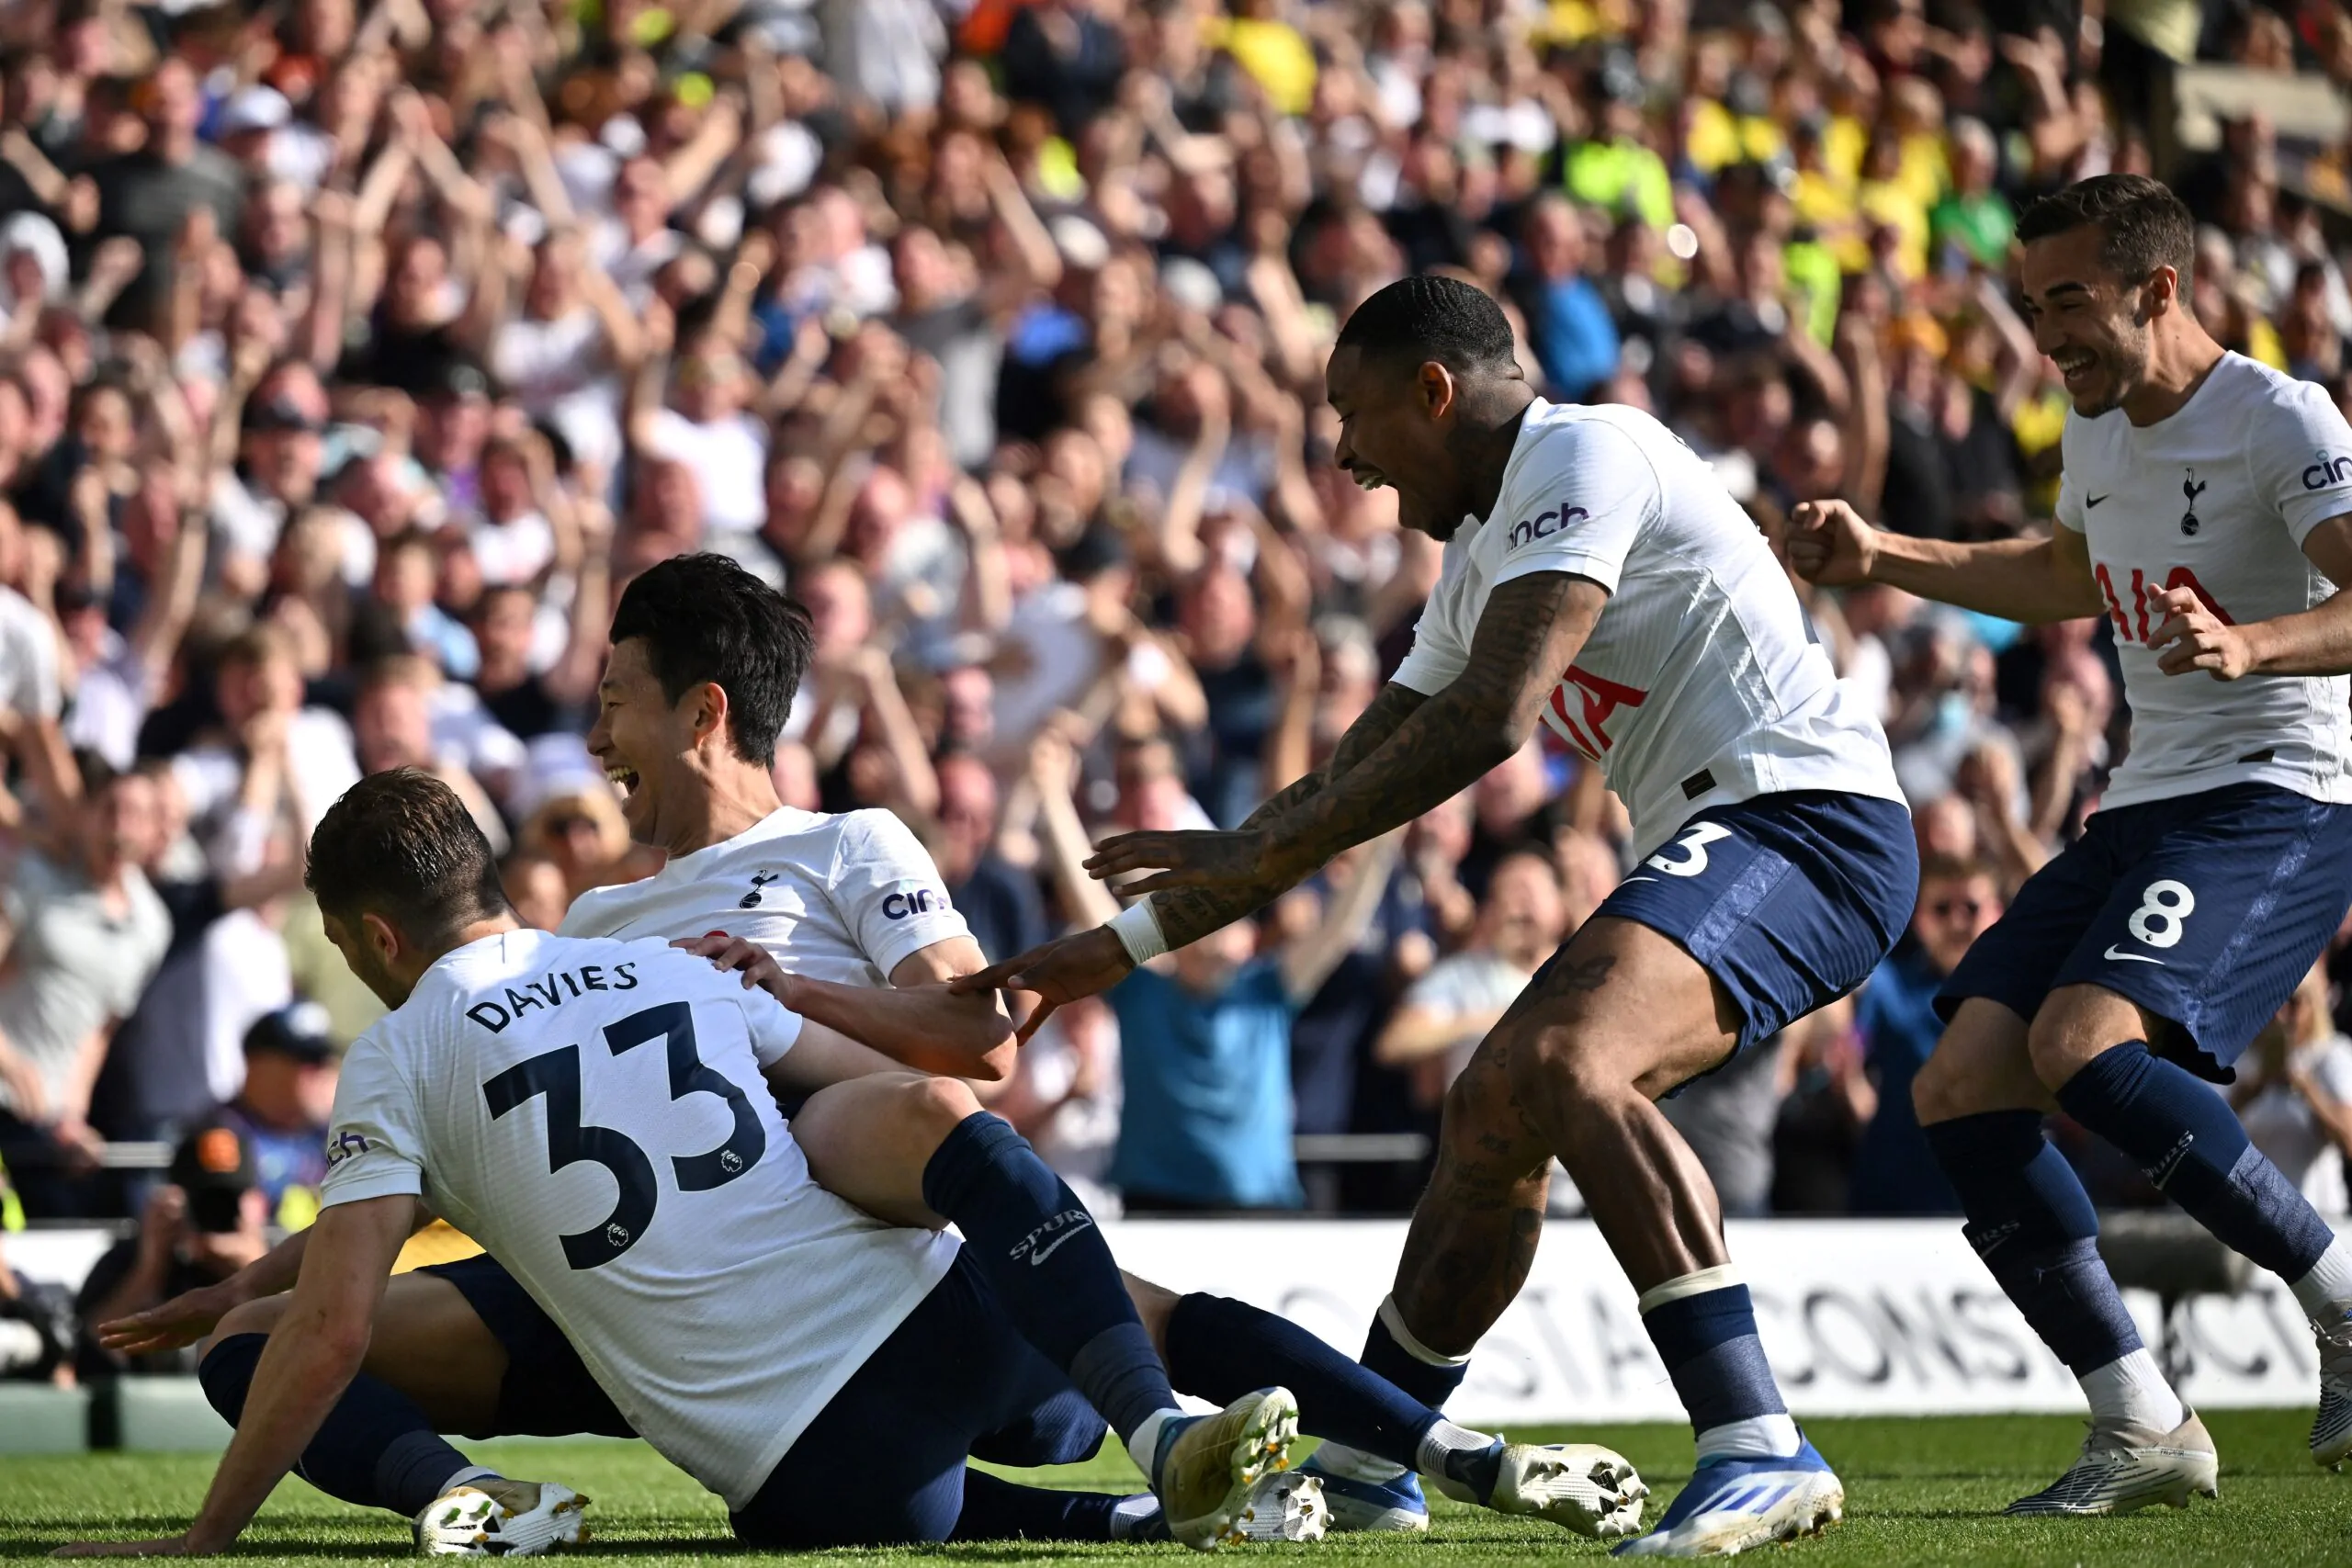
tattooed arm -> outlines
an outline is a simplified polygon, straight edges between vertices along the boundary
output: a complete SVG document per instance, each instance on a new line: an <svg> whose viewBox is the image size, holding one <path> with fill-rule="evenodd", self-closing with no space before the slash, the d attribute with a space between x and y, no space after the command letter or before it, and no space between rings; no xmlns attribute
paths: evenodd
<svg viewBox="0 0 2352 1568"><path fill-rule="evenodd" d="M1279 894L1341 851L1418 817L1466 787L1524 744L1535 727L1544 702L1583 645L1607 600L1607 591L1589 579L1564 572L1538 572L1512 580L1493 591L1481 615L1462 674L1417 707L1361 761L1262 823L1227 834L1130 834L1110 840L1088 865L1100 877L1154 867L1165 868L1124 890L1153 892L1153 908L1172 947L1215 928L1193 925L1193 912L1228 908L1247 897L1252 908ZM1197 891L1215 900L1191 901Z"/></svg>
<svg viewBox="0 0 2352 1568"><path fill-rule="evenodd" d="M1322 771L1309 773L1261 804L1245 820L1238 831L1247 832L1266 828L1344 777L1380 748L1428 701L1421 693L1389 682L1342 736ZM1154 912L1171 949L1184 945L1264 906L1287 887L1254 884L1243 888L1183 887L1161 891L1152 898Z"/></svg>
<svg viewBox="0 0 2352 1568"><path fill-rule="evenodd" d="M1016 1039L1024 1043L1059 1004L1109 989L1135 968L1115 931L1102 924L1063 936L983 971L955 979L949 987L956 992L1008 987L1035 993L1041 1000L1016 1030ZM1261 806L1246 821L1244 832L1254 830L1330 786L1376 750L1426 702L1422 694L1392 682L1383 689L1341 739L1323 770L1307 774ZM1180 889L1153 897L1153 910L1171 948L1179 947L1250 913L1276 897L1289 883Z"/></svg>

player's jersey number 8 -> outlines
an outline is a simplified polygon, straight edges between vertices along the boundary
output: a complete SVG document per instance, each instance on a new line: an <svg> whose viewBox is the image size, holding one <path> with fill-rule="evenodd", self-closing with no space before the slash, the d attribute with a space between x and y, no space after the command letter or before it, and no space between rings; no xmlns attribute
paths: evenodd
<svg viewBox="0 0 2352 1568"><path fill-rule="evenodd" d="M493 1121L537 1097L545 1096L549 1174L583 1161L599 1164L613 1175L618 1189L617 1202L606 1219L590 1229L559 1238L572 1269L594 1269L618 1258L644 1235L658 1207L659 1185L651 1161L639 1144L615 1129L582 1123L580 1046L567 1045L517 1063L482 1084L483 1093ZM766 1151L766 1134L741 1087L699 1059L689 1004L676 1001L653 1006L616 1021L602 1032L614 1057L659 1036L665 1041L671 1099L706 1092L727 1101L734 1119L729 1138L717 1147L700 1154L671 1156L677 1187L683 1191L709 1190L733 1180L754 1166Z"/></svg>

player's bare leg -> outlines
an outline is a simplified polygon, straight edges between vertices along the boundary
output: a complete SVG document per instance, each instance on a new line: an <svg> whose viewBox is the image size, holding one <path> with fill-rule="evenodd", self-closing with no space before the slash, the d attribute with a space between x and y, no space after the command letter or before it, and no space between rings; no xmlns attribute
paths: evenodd
<svg viewBox="0 0 2352 1568"><path fill-rule="evenodd" d="M345 1501L390 1508L413 1519L419 1549L428 1554L526 1556L585 1540L587 1499L557 1483L513 1480L472 1463L438 1436L445 1432L495 1433L509 1355L458 1288L438 1276L414 1271L389 1280L362 1369L303 1455L303 1473L315 1484ZM236 1421L263 1348L292 1306L291 1295L249 1301L225 1315L216 1330L200 1371L206 1392L224 1417Z"/></svg>
<svg viewBox="0 0 2352 1568"><path fill-rule="evenodd" d="M1483 1042L1448 1095L1436 1173L1416 1213L1394 1292L1374 1328L1364 1359L1433 1404L1453 1392L1474 1347L1523 1285L1540 1234L1549 1158L1560 1156L1642 1297L1645 1320L1692 1416L1702 1469L1655 1532L1620 1550L1676 1556L1726 1551L1826 1525L1842 1507L1842 1490L1789 1419L1756 1337L1747 1291L1727 1270L1716 1198L1701 1165L1655 1105L1655 1098L1725 1059L1738 1040L1739 1015L1711 976L1678 945L1639 923L1605 917L1589 921ZM1776 1506L1748 1514L1723 1508L1723 1499L1773 1495ZM1786 1485L1754 1486L1768 1472Z"/></svg>

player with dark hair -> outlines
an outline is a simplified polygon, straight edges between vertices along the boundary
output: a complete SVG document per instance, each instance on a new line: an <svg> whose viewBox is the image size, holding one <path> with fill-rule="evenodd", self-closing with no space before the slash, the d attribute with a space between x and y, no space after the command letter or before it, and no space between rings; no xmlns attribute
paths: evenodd
<svg viewBox="0 0 2352 1568"><path fill-rule="evenodd" d="M1474 287L1418 276L1374 293L1342 327L1326 377L1342 426L1336 458L1362 485L1396 489L1401 524L1446 542L1442 570L1404 663L1318 772L1275 796L1232 833L1132 833L1108 841L1091 864L1099 876L1162 867L1126 890L1149 894L1108 925L1065 938L957 984L1035 990L1052 1004L1109 987L1141 962L1260 908L1338 853L1439 806L1522 747L1540 720L1600 768L1630 809L1642 864L1532 979L1449 1090L1436 1168L1363 1356L1367 1365L1433 1406L1459 1385L1471 1350L1523 1284L1541 1229L1550 1159L1565 1164L1637 1292L1645 1322L1697 1432L1698 1472L1654 1531L1617 1549L1636 1555L1709 1555L1819 1529L1839 1516L1843 1488L1787 1415L1722 1237L1718 1203L1701 1166L1654 1101L1862 982L1909 919L1917 872L1913 837L1883 733L1841 691L1787 580L1753 525L1698 457L1646 413L1545 403L1522 379L1501 309ZM1308 1464L1324 1481L1335 1524L1390 1528L1422 1506L1409 1475L1329 1443Z"/></svg>
<svg viewBox="0 0 2352 1568"><path fill-rule="evenodd" d="M539 1413L571 1411L598 1431L638 1434L728 1502L735 1532L749 1544L786 1549L958 1539L1114 1539L1124 1498L1022 1487L966 1470L967 1452L1024 1431L1030 1463L1082 1459L1111 1423L1147 1473L1174 1539L1203 1551L1238 1536L1238 1516L1262 1472L1284 1466L1297 1416L1285 1390L1254 1390L1212 1417L1184 1416L1090 1217L1042 1168L1000 1120L978 1111L933 1153L922 1193L975 1244L871 1218L815 1184L774 1098L891 1068L893 1064L663 942L565 938L521 929L503 897L491 849L456 794L428 773L401 768L369 777L331 807L314 837L308 875L331 941L391 1012L352 1046L337 1092L329 1170L294 1293L228 1314L201 1364L206 1393L238 1429L200 1513L185 1537L114 1547L209 1554L229 1545L290 1467L342 1499L411 1514L428 1551L519 1556L581 1540L584 1498L475 1466L437 1434L453 1423L487 1436L539 1430ZM388 1276L427 1202L497 1250L544 1308L532 1378L505 1371L492 1417L435 1397L442 1380L372 1342Z"/></svg>
<svg viewBox="0 0 2352 1568"><path fill-rule="evenodd" d="M2150 1357L2097 1249L2098 1221L2083 1185L2041 1129L2053 1105L2122 1150L2215 1236L2288 1282L2318 1336L2322 1387L2309 1449L2324 1466L2352 1457L2352 1253L2250 1141L2226 1101L2211 1090L2294 989L2352 905L2352 430L2324 390L2222 349L2190 309L2191 215L2164 186L2139 175L2100 175L2042 199L2020 218L2020 278L2039 346L2058 364L2071 397L2055 525L2047 537L1961 546L1880 534L1839 502L1800 507L1788 552L1802 575L1828 585L1874 581L2019 622L2104 615L2111 622L2132 719L2130 749L2079 840L2034 875L1942 987L1943 1036L1913 1086L1919 1119L1967 1213L1966 1235L2028 1321L2082 1382L2094 1418L2082 1455L2058 1483L2011 1506L2017 1514L2103 1514L2213 1494L2219 1466L2211 1438Z"/></svg>
<svg viewBox="0 0 2352 1568"><path fill-rule="evenodd" d="M774 671L797 663L750 658L741 628L768 626L791 638L798 610L722 558L687 556L647 572L657 604L681 583L709 587L718 635L680 625L668 610L639 621L625 600L592 745L632 796L634 831L672 848L670 865L654 878L582 895L562 925L564 936L674 940L754 979L789 1009L887 1051L896 1060L944 1076L875 1075L826 1088L796 1109L792 1131L819 1180L870 1213L910 1227L944 1225L928 1177L942 1146L968 1144L980 1106L963 1078L1001 1076L1010 1027L991 999L923 984L921 965L940 959L977 970L982 962L912 835L886 811L824 817L778 806L766 765L735 742L732 721L767 703L780 715L791 700ZM1295 1389L1311 1428L1416 1465L1460 1499L1611 1539L1637 1528L1645 1490L1623 1458L1598 1446L1513 1444L1455 1426L1283 1320L1240 1302L1198 1292L1181 1295L1129 1280L1135 1308L1183 1391L1222 1404L1269 1382ZM562 1385L569 1351L537 1303L500 1258L486 1255L404 1275L376 1316L377 1341L397 1364L429 1366L440 1396L484 1422L526 1420L539 1432L594 1431L598 1412L538 1401L528 1389ZM298 1235L236 1279L118 1325L111 1344L194 1338L233 1307L292 1282L306 1240ZM1270 1474L1249 1500L1251 1534L1319 1534L1324 1506L1318 1482ZM1019 1139L1005 1134L975 1150L974 1160L1018 1180L1049 1216L1079 1206ZM995 1026L956 1033L950 1010L978 1008ZM685 677L673 695L654 671Z"/></svg>

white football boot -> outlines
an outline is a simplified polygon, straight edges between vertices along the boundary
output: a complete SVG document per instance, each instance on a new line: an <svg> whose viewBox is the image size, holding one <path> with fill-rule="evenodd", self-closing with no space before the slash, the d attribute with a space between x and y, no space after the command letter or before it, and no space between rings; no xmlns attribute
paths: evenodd
<svg viewBox="0 0 2352 1568"><path fill-rule="evenodd" d="M2334 1325L2314 1327L2321 1364L2320 1397L2308 1444L2314 1461L2333 1470L2352 1455L2352 1314L2347 1314Z"/></svg>
<svg viewBox="0 0 2352 1568"><path fill-rule="evenodd" d="M1299 1433L1296 1401L1286 1389L1272 1388L1243 1396L1217 1414L1172 1422L1161 1437L1151 1479L1172 1540L1202 1552L1245 1539L1242 1528L1255 1489L1265 1475L1291 1468L1290 1453Z"/></svg>
<svg viewBox="0 0 2352 1568"><path fill-rule="evenodd" d="M584 1543L590 1537L584 1512L591 1500L559 1483L481 1477L454 1485L417 1516L413 1531L421 1555L536 1555Z"/></svg>
<svg viewBox="0 0 2352 1568"><path fill-rule="evenodd" d="M1282 1541L1306 1543L1321 1540L1332 1528L1332 1510L1325 1494L1323 1478L1300 1471L1267 1472L1253 1485L1234 1521L1233 1539L1245 1541Z"/></svg>
<svg viewBox="0 0 2352 1568"><path fill-rule="evenodd" d="M1459 1480L1433 1475L1427 1478L1442 1495L1508 1515L1540 1517L1587 1538L1616 1540L1638 1531L1647 1489L1630 1462L1612 1450L1594 1445L1506 1443L1503 1449L1499 1472L1492 1495L1482 1499Z"/></svg>
<svg viewBox="0 0 2352 1568"><path fill-rule="evenodd" d="M2159 1505L2186 1509L2193 1494L2218 1498L2218 1457L2211 1437L2192 1411L2168 1434L2126 1424L2103 1427L2094 1422L2076 1461L2051 1486L2010 1504L2003 1512L2010 1517L2035 1517L2123 1514Z"/></svg>

